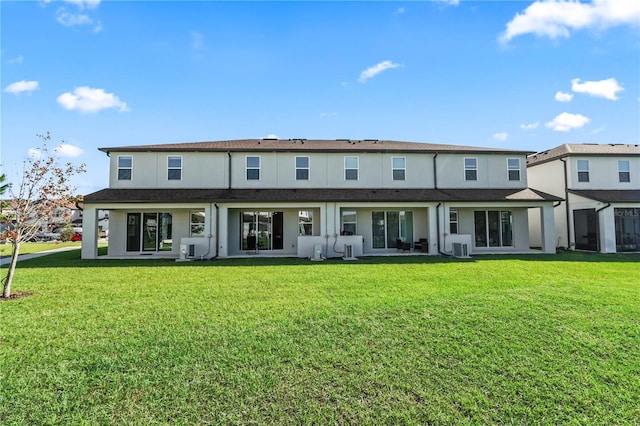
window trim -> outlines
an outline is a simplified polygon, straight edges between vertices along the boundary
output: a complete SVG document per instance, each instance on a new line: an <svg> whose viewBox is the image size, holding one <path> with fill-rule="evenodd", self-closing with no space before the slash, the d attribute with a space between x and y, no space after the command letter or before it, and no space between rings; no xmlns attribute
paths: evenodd
<svg viewBox="0 0 640 426"><path fill-rule="evenodd" d="M296 156L294 160L295 164L295 180L298 181L309 181L310 179L310 157L308 156ZM306 158L307 160L307 166L305 167L299 167L297 163L298 162L298 158ZM299 169L301 171L306 170L308 176L304 179L298 177L298 173Z"/></svg>
<svg viewBox="0 0 640 426"><path fill-rule="evenodd" d="M464 169L464 181L478 181L478 161L477 157L464 157L463 161ZM475 171L475 178L473 179L468 179L467 176L467 172L470 171ZM467 167L467 160L473 160L475 164L474 163L474 167Z"/></svg>
<svg viewBox="0 0 640 426"><path fill-rule="evenodd" d="M630 173L630 161L628 160L618 160L618 179L619 183L629 183L631 182ZM626 170L621 170L621 165L623 164L626 163ZM626 180L623 180L623 176L626 176Z"/></svg>
<svg viewBox="0 0 640 426"><path fill-rule="evenodd" d="M393 157L391 158L392 166L392 180L395 181L406 181L406 157L402 156L404 157ZM394 160L398 159L402 160L403 162L403 167L394 167ZM399 171L403 172L402 175L402 179L397 179L395 175L395 171Z"/></svg>
<svg viewBox="0 0 640 426"><path fill-rule="evenodd" d="M459 232L459 214L458 209L450 209L449 212L449 234L452 235L457 235ZM453 230L452 224L453 226L455 223L455 233ZM452 216L455 216L455 219L452 219Z"/></svg>
<svg viewBox="0 0 640 426"><path fill-rule="evenodd" d="M507 177L508 181L518 182L521 181L521 163L520 158L507 158ZM513 167L508 163L512 160L517 161L517 167ZM517 179L512 179L511 176L511 172L517 172Z"/></svg>
<svg viewBox="0 0 640 426"><path fill-rule="evenodd" d="M191 212L189 217L190 219L189 236L193 238L205 237L206 217L205 209L194 209L189 211ZM197 222L193 221L194 215L200 213L202 213L203 218L203 222ZM194 230L194 226L202 226L202 235L196 234L194 235L193 228Z"/></svg>
<svg viewBox="0 0 640 426"><path fill-rule="evenodd" d="M357 235L357 225L358 217L357 210L341 210L341 234L343 235L347 235L345 229L345 224L353 224L354 226L354 230L352 234L353 235ZM353 214L354 216L354 220L352 221L345 222L344 218L346 214L350 214L349 215Z"/></svg>
<svg viewBox="0 0 640 426"><path fill-rule="evenodd" d="M313 210L299 210L298 213L298 236L313 236L314 226ZM306 227L303 225L311 225L311 233L309 234L300 232ZM302 212L307 212L309 220L305 221L301 220L302 216L303 218Z"/></svg>
<svg viewBox="0 0 640 426"><path fill-rule="evenodd" d="M590 182L590 175L589 171L590 167L589 160L583 159L577 159L576 162L577 178L579 183L586 183ZM586 169L580 167L581 163L586 164ZM583 174L581 178L581 173Z"/></svg>
<svg viewBox="0 0 640 426"><path fill-rule="evenodd" d="M117 180L120 181L129 181L133 180L133 156L131 155L118 155L117 158ZM129 158L130 160L131 165L128 167L124 167L120 166L120 160L124 158ZM120 171L123 170L129 170L129 177L128 179L124 179L120 178Z"/></svg>
<svg viewBox="0 0 640 426"><path fill-rule="evenodd" d="M251 181L255 180L260 181L261 179L261 156L251 155L246 155L245 158L245 181ZM249 159L250 158L257 158L258 160L258 166L256 167L249 167L248 163ZM258 175L257 179L249 178L249 171L252 170L256 170L258 171Z"/></svg>
<svg viewBox="0 0 640 426"><path fill-rule="evenodd" d="M344 180L347 181L351 181L353 180L358 181L359 179L359 157L357 156L344 156ZM356 163L356 167L355 168L351 167L347 168L347 159L355 159ZM347 171L353 171L351 170L355 170L355 179L348 178L347 175Z"/></svg>
<svg viewBox="0 0 640 426"><path fill-rule="evenodd" d="M174 180L181 181L182 179L183 161L183 156L181 155L168 155L167 158L167 180ZM170 159L179 159L180 161L180 166L178 167L171 167L170 164ZM177 170L180 172L179 178L174 178L172 179L170 176L170 172Z"/></svg>

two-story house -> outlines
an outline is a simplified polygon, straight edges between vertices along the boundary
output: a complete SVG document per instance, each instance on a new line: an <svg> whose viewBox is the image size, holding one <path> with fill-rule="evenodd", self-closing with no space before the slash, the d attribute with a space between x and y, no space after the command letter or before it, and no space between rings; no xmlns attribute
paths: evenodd
<svg viewBox="0 0 640 426"><path fill-rule="evenodd" d="M557 204L555 210L556 233L559 247L608 253L640 251L640 145L618 144L565 144L552 149L529 156L527 162L527 171L530 186L565 199ZM539 233L535 217L536 211L531 212L531 233L533 240Z"/></svg>
<svg viewBox="0 0 640 426"><path fill-rule="evenodd" d="M345 245L350 246L355 256L387 254L409 249L431 254L451 253L453 243L466 244L470 253L521 253L530 251L528 210L538 210L539 228L545 232L539 246L543 252L554 253L556 247L553 206L560 198L527 188L526 157L533 152L408 142L363 140L248 139L226 141L101 148L110 158L110 187L85 196L82 258L98 258L96 235L97 211L109 211L110 225L108 257L152 256L177 257L186 246L194 247L189 255L198 259L250 255L313 257L339 257L345 255Z"/></svg>

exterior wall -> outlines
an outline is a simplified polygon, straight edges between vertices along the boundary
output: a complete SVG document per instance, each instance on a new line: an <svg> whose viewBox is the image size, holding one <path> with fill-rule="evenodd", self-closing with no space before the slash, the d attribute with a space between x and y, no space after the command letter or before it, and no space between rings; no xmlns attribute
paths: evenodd
<svg viewBox="0 0 640 426"><path fill-rule="evenodd" d="M569 173L569 188L577 190L588 189L636 189L640 188L640 156L631 157L615 156L602 156L598 157L590 156L571 156L568 161ZM577 160L589 160L589 182L578 182ZM618 160L628 160L630 168L630 182L619 182L618 169Z"/></svg>
<svg viewBox="0 0 640 426"><path fill-rule="evenodd" d="M526 158L524 155L482 154L440 154L437 159L438 188L523 188L527 187L527 179ZM465 181L464 158L477 158L477 181ZM520 158L520 181L509 181L508 177L507 158Z"/></svg>

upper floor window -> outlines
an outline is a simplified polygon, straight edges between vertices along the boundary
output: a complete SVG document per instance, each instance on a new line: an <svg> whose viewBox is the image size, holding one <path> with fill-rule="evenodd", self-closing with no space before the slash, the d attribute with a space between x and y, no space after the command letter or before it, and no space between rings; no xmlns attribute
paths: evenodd
<svg viewBox="0 0 640 426"><path fill-rule="evenodd" d="M520 159L518 158L508 158L507 160L508 172L508 180L511 181L520 181Z"/></svg>
<svg viewBox="0 0 640 426"><path fill-rule="evenodd" d="M260 156L246 156L246 180L260 180Z"/></svg>
<svg viewBox="0 0 640 426"><path fill-rule="evenodd" d="M118 180L132 180L132 156L118 156L117 160L118 172Z"/></svg>
<svg viewBox="0 0 640 426"><path fill-rule="evenodd" d="M630 165L629 160L619 160L618 163L618 168L619 182L623 183L627 183L630 182Z"/></svg>
<svg viewBox="0 0 640 426"><path fill-rule="evenodd" d="M295 157L296 176L296 180L309 180L309 156L301 156L299 157Z"/></svg>
<svg viewBox="0 0 640 426"><path fill-rule="evenodd" d="M182 174L182 156L168 156L168 180L181 180Z"/></svg>
<svg viewBox="0 0 640 426"><path fill-rule="evenodd" d="M453 209L450 209L449 213L450 233L451 234L458 234L458 211Z"/></svg>
<svg viewBox="0 0 640 426"><path fill-rule="evenodd" d="M464 176L466 181L477 181L477 158L464 158Z"/></svg>
<svg viewBox="0 0 640 426"><path fill-rule="evenodd" d="M589 182L589 161L587 160L577 160L577 164L578 182Z"/></svg>
<svg viewBox="0 0 640 426"><path fill-rule="evenodd" d="M358 180L358 169L359 157L354 157L349 156L344 158L345 180Z"/></svg>
<svg viewBox="0 0 640 426"><path fill-rule="evenodd" d="M392 176L393 180L405 180L406 172L406 157L392 157Z"/></svg>

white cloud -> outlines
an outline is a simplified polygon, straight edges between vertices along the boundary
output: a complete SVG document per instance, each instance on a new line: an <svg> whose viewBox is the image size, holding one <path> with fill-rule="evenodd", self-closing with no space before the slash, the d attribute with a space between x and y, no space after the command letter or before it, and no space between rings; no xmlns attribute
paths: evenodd
<svg viewBox="0 0 640 426"><path fill-rule="evenodd" d="M403 14L405 12L405 8L403 7L401 7L396 10L396 14Z"/></svg>
<svg viewBox="0 0 640 426"><path fill-rule="evenodd" d="M496 133L492 135L493 140L502 142L506 141L508 137L508 133L504 132L499 132L501 133Z"/></svg>
<svg viewBox="0 0 640 426"><path fill-rule="evenodd" d="M94 9L98 7L101 2L101 0L65 0L66 3L73 4L77 6L80 10L89 9Z"/></svg>
<svg viewBox="0 0 640 426"><path fill-rule="evenodd" d="M112 93L107 93L102 89L96 89L85 86L78 87L71 93L67 92L62 94L57 98L57 102L67 110L77 110L82 112L93 113L97 112L103 109L115 108L122 112L126 112L130 111L126 103L120 100L119 97Z"/></svg>
<svg viewBox="0 0 640 426"><path fill-rule="evenodd" d="M393 63L392 61L387 60L368 68L361 73L358 81L361 83L365 83L367 80L388 69L396 68L400 66L400 64Z"/></svg>
<svg viewBox="0 0 640 426"><path fill-rule="evenodd" d="M540 36L544 36L554 39L560 37L569 37L572 31L583 29L603 29L620 25L637 25L640 21L640 3L636 0L595 0L589 4L576 1L559 0L561 1L536 1L525 9L523 13L518 13L507 25L505 31L498 37L501 42L506 43L517 36L530 33Z"/></svg>
<svg viewBox="0 0 640 426"><path fill-rule="evenodd" d="M564 112L555 117L553 120L545 124L545 126L552 129L555 131L561 131L566 132L572 129L580 128L589 122L591 120L589 118L580 114L575 114Z"/></svg>
<svg viewBox="0 0 640 426"><path fill-rule="evenodd" d="M456 6L459 4L460 0L435 0L441 3L445 3L449 5Z"/></svg>
<svg viewBox="0 0 640 426"><path fill-rule="evenodd" d="M536 123L522 124L521 123L520 128L524 130L530 130L537 129L540 123L538 122L534 122Z"/></svg>
<svg viewBox="0 0 640 426"><path fill-rule="evenodd" d="M83 154L85 152L81 148L68 144L62 144L55 148L55 153L62 157L77 157Z"/></svg>
<svg viewBox="0 0 640 426"><path fill-rule="evenodd" d="M609 79L597 81L586 81L581 84L580 79L575 79L571 80L572 84L572 91L579 93L585 93L595 97L602 97L611 100L618 100L617 93L624 90L618 83L615 78L609 78Z"/></svg>
<svg viewBox="0 0 640 426"><path fill-rule="evenodd" d="M18 55L16 58L8 59L7 63L8 62L10 64L20 64L22 63L24 58L23 57L22 55Z"/></svg>
<svg viewBox="0 0 640 426"><path fill-rule="evenodd" d="M27 81L23 80L21 81L15 82L8 85L4 90L5 92L12 93L17 95L24 92L30 93L39 88L39 84L38 81Z"/></svg>
<svg viewBox="0 0 640 426"><path fill-rule="evenodd" d="M29 148L27 154L30 158L37 159L41 158L42 157L42 153L40 150L32 148Z"/></svg>
<svg viewBox="0 0 640 426"><path fill-rule="evenodd" d="M268 135L262 138L263 139L279 139L279 137L275 134L268 134Z"/></svg>
<svg viewBox="0 0 640 426"><path fill-rule="evenodd" d="M73 13L67 12L64 8L60 8L57 12L57 16L56 20L63 26L68 27L83 25L93 25L93 20L89 16L85 14Z"/></svg>
<svg viewBox="0 0 640 426"><path fill-rule="evenodd" d="M192 43L192 48L195 50L199 50L203 48L204 46L204 36L200 33L191 30L190 34Z"/></svg>
<svg viewBox="0 0 640 426"><path fill-rule="evenodd" d="M572 100L573 96L573 95L569 93L565 93L561 91L557 91L555 95L555 100L559 102L569 102Z"/></svg>

